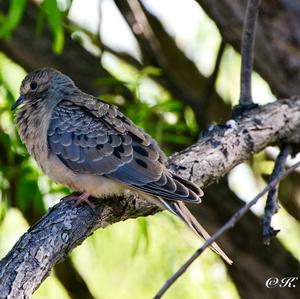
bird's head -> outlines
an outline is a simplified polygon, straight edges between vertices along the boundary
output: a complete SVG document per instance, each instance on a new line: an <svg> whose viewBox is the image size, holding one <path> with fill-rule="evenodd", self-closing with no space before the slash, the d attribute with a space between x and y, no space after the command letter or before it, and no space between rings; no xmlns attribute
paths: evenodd
<svg viewBox="0 0 300 299"><path fill-rule="evenodd" d="M41 68L43 69L38 69L30 73L26 76L22 82L20 89L20 96L11 108L13 110L23 103L30 102L32 103L40 101L45 101L44 105L56 105L62 98L62 96L75 87L74 83L69 77L54 69L48 68Z"/></svg>

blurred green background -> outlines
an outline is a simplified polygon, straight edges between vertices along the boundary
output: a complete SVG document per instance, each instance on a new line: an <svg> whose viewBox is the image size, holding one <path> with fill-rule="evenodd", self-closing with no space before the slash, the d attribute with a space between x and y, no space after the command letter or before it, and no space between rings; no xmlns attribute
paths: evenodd
<svg viewBox="0 0 300 299"><path fill-rule="evenodd" d="M23 233L69 190L52 182L43 175L20 141L14 123L14 115L9 108L17 97L21 81L27 72L37 67L48 66L56 67L71 76L80 88L116 105L137 124L153 136L168 155L185 148L196 141L201 131L211 124L224 122L230 118L230 109L238 102L240 57L222 38L215 24L195 1L166 0L162 1L149 0L133 1L147 18L148 22L131 26L125 20L131 10L126 1L98 0L51 0L37 1L13 0L0 2L0 215L0 257L4 256ZM98 231L72 252L66 262L59 265L36 292L32 298L151 298L163 283L194 251L199 245L197 238L179 221L166 211L153 216L126 221ZM169 291L164 298L239 298L241 293L235 279L216 255L207 251ZM274 164L272 157L279 151L275 148L269 148L246 163L235 168L224 180L229 191L242 200L249 201L262 187ZM282 231L278 236L282 248L299 260L300 233L298 219L283 207L274 218L274 226ZM253 73L253 92L255 101L262 104L276 100L268 85L258 74ZM286 181L283 187L299 204L299 192L291 187L292 182ZM256 218L262 215L264 200L252 210ZM145 26L149 26L150 38L144 32ZM227 252L235 261L240 256L234 256ZM254 227L259 233L260 227Z"/></svg>

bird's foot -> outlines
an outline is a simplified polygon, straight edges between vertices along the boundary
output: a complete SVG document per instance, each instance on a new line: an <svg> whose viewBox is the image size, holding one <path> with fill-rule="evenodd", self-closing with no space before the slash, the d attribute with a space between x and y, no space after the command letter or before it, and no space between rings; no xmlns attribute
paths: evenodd
<svg viewBox="0 0 300 299"><path fill-rule="evenodd" d="M91 203L90 199L89 201L90 194L86 192L84 192L80 194L76 193L74 193L64 198L64 200L76 200L75 207L77 207L81 204L85 203L88 204L91 209L95 210L95 205Z"/></svg>
<svg viewBox="0 0 300 299"><path fill-rule="evenodd" d="M85 203L89 205L93 210L95 209L95 205L91 203L90 199L89 201L90 194L86 192L84 192L77 198L75 206L77 207L78 206L83 203Z"/></svg>

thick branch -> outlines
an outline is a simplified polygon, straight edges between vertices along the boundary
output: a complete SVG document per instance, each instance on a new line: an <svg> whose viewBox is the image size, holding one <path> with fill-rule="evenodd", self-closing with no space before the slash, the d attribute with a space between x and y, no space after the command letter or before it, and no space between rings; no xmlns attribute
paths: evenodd
<svg viewBox="0 0 300 299"><path fill-rule="evenodd" d="M299 117L300 97L287 100L282 100L250 110L245 117L239 118L235 121L229 121L227 126L216 126L211 130L194 145L179 153L172 156L169 163L170 168L175 172L183 177L190 179L202 185L207 185L218 180L235 166L240 163L248 159L252 154L260 151L269 145L276 143L281 140L290 143L298 144L300 140L299 132L296 132L299 121L296 119Z"/></svg>
<svg viewBox="0 0 300 299"><path fill-rule="evenodd" d="M86 205L76 208L72 202L64 201L55 206L35 225L22 237L8 254L0 263L0 287L1 291L0 298L18 298L29 297L47 276L54 265L65 258L69 252L99 227L105 227L115 222L144 215L149 215L158 211L159 209L131 192L121 197L104 199L95 201L96 209L92 210ZM279 101L251 110L248 115L235 121L231 121L229 126L217 127L209 132L194 145L182 152L176 154L169 159L169 167L175 172L204 186L214 181L223 175L236 165L249 158L252 154L261 150L267 146L282 141L293 143L300 143L300 99Z"/></svg>

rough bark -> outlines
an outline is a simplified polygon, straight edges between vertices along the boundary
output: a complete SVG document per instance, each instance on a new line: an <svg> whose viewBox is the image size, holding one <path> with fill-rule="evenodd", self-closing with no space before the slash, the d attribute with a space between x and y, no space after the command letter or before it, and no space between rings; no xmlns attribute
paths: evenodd
<svg viewBox="0 0 300 299"><path fill-rule="evenodd" d="M59 263L55 265L54 269L56 277L58 278L63 285L70 298L75 299L92 299L94 298L90 291L89 291L88 287L86 283L77 270L73 264L71 258L67 255L63 263ZM33 206L35 202L30 202L29 206L21 211L24 217L32 227L36 221L42 217L41 210L37 211L37 209ZM16 203L16 194L11 194L12 204L16 209L19 206ZM11 179L13 180L15 179L17 184L19 178L16 177ZM10 188L14 188L14 184L10 184ZM14 174L17 175L17 172ZM14 166L17 167L17 165Z"/></svg>
<svg viewBox="0 0 300 299"><path fill-rule="evenodd" d="M32 293L49 274L52 267L58 262L64 259L70 251L87 237L96 229L129 218L152 214L158 211L157 207L131 193L127 193L122 196L93 201L96 207L94 212L87 204L76 208L73 202L63 201L51 208L47 214L24 234L9 253L0 263L0 298L28 298ZM245 116L230 122L229 126L217 127L210 131L194 145L170 158L168 165L173 171L185 178L191 179L201 185L206 186L221 177L237 164L248 159L252 154L261 150L268 145L284 141L295 143L300 143L300 98L290 100L283 100L253 109ZM236 263L235 267L241 267L239 260L243 260L242 264L245 273L249 256L253 256L255 267L251 266L251 270L256 269L262 273L253 283L249 280L247 286L251 289L269 274L278 273L284 274L288 272L292 275L297 266L297 261L276 242L273 259L270 264L266 261L255 259L256 253L247 248L248 256L238 252L235 258ZM244 253L243 233L225 242L220 239L220 244L229 254L235 251L235 242ZM213 193L211 197L217 199L215 203L210 203L211 211L218 210L219 216L218 221L223 221L223 217L228 214L229 205L223 204L223 209L219 210L219 195ZM279 296L283 291L276 290L272 293L274 298L299 298L299 288L293 292L289 292L290 297ZM251 230L256 237L260 234L252 227L253 223L246 219L246 232ZM237 273L234 268L230 268L235 277ZM289 271L285 270L287 264L291 265ZM209 218L209 208L204 214ZM274 256L280 256L280 260L275 260ZM250 279L255 272L251 271ZM237 277L237 281L241 281L241 277ZM217 222L212 217L213 223ZM223 197L223 201L228 199Z"/></svg>
<svg viewBox="0 0 300 299"><path fill-rule="evenodd" d="M206 185L211 182L216 181L235 166L240 163L248 159L250 155L260 151L269 145L274 144L280 140L289 143L298 144L300 140L296 127L292 128L294 122L298 122L298 118L299 100L295 98L288 100L282 100L251 110L245 117L227 122L227 126L217 126L212 129L197 144L178 154L173 155L170 164L172 170L185 177L189 173L187 178ZM176 165L181 165L178 170ZM200 148L202 153L199 156ZM293 133L290 134L292 129Z"/></svg>

